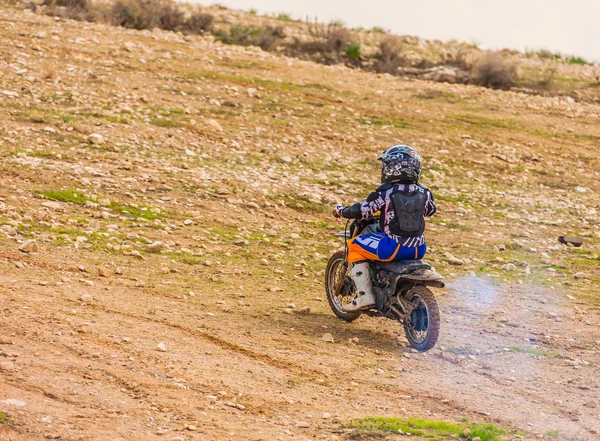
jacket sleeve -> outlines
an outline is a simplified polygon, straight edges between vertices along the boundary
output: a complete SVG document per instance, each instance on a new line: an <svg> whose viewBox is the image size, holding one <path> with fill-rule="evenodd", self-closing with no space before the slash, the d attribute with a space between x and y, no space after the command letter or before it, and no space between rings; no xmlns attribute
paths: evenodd
<svg viewBox="0 0 600 441"><path fill-rule="evenodd" d="M368 197L361 205L361 210L362 218L365 219L371 217L373 217L375 213L381 210L385 205L385 200L379 192L372 192Z"/></svg>
<svg viewBox="0 0 600 441"><path fill-rule="evenodd" d="M434 215L436 213L437 209L435 204L433 194L428 190L426 191L427 199L425 205L425 217L429 217Z"/></svg>
<svg viewBox="0 0 600 441"><path fill-rule="evenodd" d="M344 208L341 212L342 217L346 218L355 219L362 219L361 206L360 202L355 204L349 207Z"/></svg>

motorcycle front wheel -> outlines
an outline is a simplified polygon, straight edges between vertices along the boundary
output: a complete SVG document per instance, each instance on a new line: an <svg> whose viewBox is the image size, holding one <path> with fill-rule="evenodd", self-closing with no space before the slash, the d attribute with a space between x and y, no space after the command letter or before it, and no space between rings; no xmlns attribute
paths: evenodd
<svg viewBox="0 0 600 441"><path fill-rule="evenodd" d="M419 351L423 352L433 348L437 341L440 329L440 317L437 302L432 292L426 286L415 286L408 291L403 297L405 301L411 304L414 308L411 313L404 319L404 328L406 336L411 346Z"/></svg>
<svg viewBox="0 0 600 441"><path fill-rule="evenodd" d="M342 310L342 306L352 301L356 293L356 289L354 284L351 279L347 274L345 263L345 251L338 251L330 257L325 273L325 285L328 302L332 310L337 317L345 321L350 322L355 320L360 316L360 312L346 312ZM342 277L344 278L343 284L339 293L336 293L335 290Z"/></svg>

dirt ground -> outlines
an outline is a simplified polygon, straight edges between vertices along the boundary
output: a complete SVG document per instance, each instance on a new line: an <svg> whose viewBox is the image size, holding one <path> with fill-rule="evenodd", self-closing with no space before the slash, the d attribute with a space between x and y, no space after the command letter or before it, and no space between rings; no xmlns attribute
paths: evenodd
<svg viewBox="0 0 600 441"><path fill-rule="evenodd" d="M600 317L599 128L600 106L566 97L547 98L461 86L429 83L276 57L253 48L227 47L206 39L163 32L133 31L44 17L4 5L0 10L0 152L0 440L228 440L349 439L362 436L351 427L354 420L377 416L494 424L505 431L504 439L600 440ZM447 277L448 287L437 291L443 323L438 346L423 355L408 348L399 323L364 317L350 324L338 321L328 308L322 283L328 256L343 245L331 235L344 226L329 215L330 206L363 199L378 181L377 154L387 146L409 142L423 154L426 171L423 179L437 198L439 213L428 225L429 261ZM581 249L561 245L556 239L563 234L579 234L585 241ZM326 332L334 337L333 343L321 339Z"/></svg>

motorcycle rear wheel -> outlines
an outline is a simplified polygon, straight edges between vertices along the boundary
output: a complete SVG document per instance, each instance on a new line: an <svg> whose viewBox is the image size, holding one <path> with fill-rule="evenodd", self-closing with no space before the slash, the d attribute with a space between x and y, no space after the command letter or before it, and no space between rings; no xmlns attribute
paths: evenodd
<svg viewBox="0 0 600 441"><path fill-rule="evenodd" d="M356 320L360 316L360 312L346 312L342 310L342 306L352 301L356 293L355 285L346 273L345 280L340 293L335 294L335 289L340 279L344 275L345 251L338 251L330 257L325 273L325 284L327 299L330 306L335 315L342 320L349 322Z"/></svg>
<svg viewBox="0 0 600 441"><path fill-rule="evenodd" d="M439 308L436 300L432 292L426 286L416 286L412 288L403 296L404 300L415 306L415 308L409 316L405 318L404 325L405 334L412 347L422 352L427 351L434 347L439 336L440 326L440 321Z"/></svg>

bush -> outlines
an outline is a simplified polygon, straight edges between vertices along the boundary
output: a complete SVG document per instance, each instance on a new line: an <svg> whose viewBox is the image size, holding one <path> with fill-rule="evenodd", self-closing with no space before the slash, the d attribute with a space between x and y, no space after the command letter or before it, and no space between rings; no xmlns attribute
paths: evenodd
<svg viewBox="0 0 600 441"><path fill-rule="evenodd" d="M54 16L82 21L97 21L101 12L101 8L95 7L87 0L45 0L43 4L46 8L45 14Z"/></svg>
<svg viewBox="0 0 600 441"><path fill-rule="evenodd" d="M157 27L165 30L176 31L181 29L185 24L184 14L172 0L117 0L113 5L110 11L110 21L114 25L140 30L145 29L151 29Z"/></svg>
<svg viewBox="0 0 600 441"><path fill-rule="evenodd" d="M503 56L498 53L488 51L477 61L472 70L471 74L471 78L474 83L479 85L496 89L509 89L514 85L516 74L516 66L512 63L508 62Z"/></svg>
<svg viewBox="0 0 600 441"><path fill-rule="evenodd" d="M381 41L379 45L380 54L376 67L377 71L385 73L397 74L398 68L404 66L406 62L403 52L404 52L402 40L396 36L390 36Z"/></svg>
<svg viewBox="0 0 600 441"><path fill-rule="evenodd" d="M555 60L559 60L563 59L561 54L557 52L553 52L546 49L541 49L537 51L537 55L541 58Z"/></svg>
<svg viewBox="0 0 600 441"><path fill-rule="evenodd" d="M228 33L221 32L217 34L217 39L226 44L233 44L247 46L258 46L267 51L275 49L281 42L281 40L285 37L284 30L281 26L274 26L268 25L266 26L257 28L255 27L250 27L232 26Z"/></svg>
<svg viewBox="0 0 600 441"><path fill-rule="evenodd" d="M568 64L573 64L586 65L589 63L584 58L577 56L570 56L565 58Z"/></svg>
<svg viewBox="0 0 600 441"><path fill-rule="evenodd" d="M355 59L359 59L361 56L361 47L359 43L352 43L346 48L345 52L348 57Z"/></svg>
<svg viewBox="0 0 600 441"><path fill-rule="evenodd" d="M350 44L352 39L352 35L351 31L344 27L341 23L333 21L326 25L323 25L316 22L312 23L309 23L309 33L313 40L307 47L308 50L314 52L320 52L327 55L331 55L339 53L345 50Z"/></svg>
<svg viewBox="0 0 600 441"><path fill-rule="evenodd" d="M213 15L208 13L194 12L185 22L183 27L185 32L192 34L203 34L203 33L211 30L214 17Z"/></svg>

